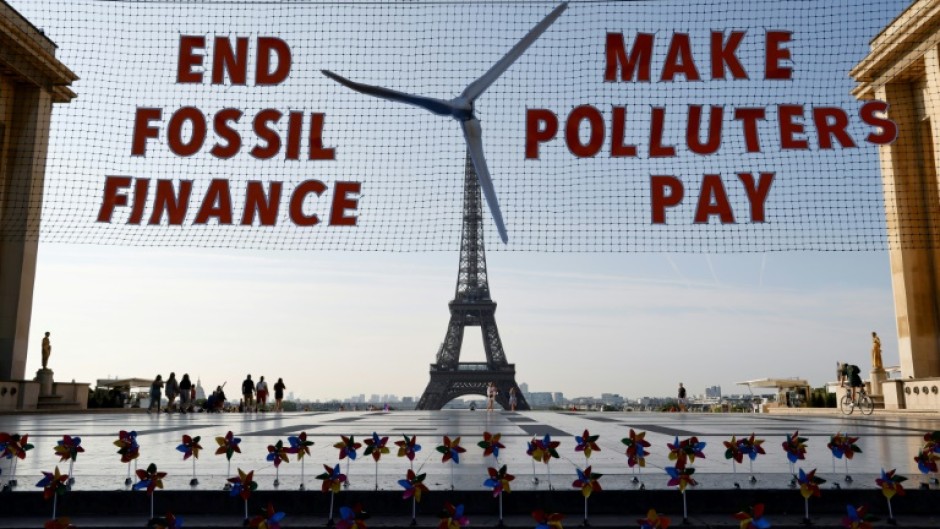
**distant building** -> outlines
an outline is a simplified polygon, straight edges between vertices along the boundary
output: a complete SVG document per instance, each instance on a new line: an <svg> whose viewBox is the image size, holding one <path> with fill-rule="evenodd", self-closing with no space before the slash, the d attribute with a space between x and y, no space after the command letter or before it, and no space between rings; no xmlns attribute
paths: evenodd
<svg viewBox="0 0 940 529"><path fill-rule="evenodd" d="M201 383L201 379L197 377L196 388L195 386L196 394L196 400L205 400L207 397L204 389Z"/></svg>
<svg viewBox="0 0 940 529"><path fill-rule="evenodd" d="M560 406L564 406L566 402L566 400L563 393L561 392L554 392L553 397L553 398L555 405Z"/></svg>
<svg viewBox="0 0 940 529"><path fill-rule="evenodd" d="M520 385L519 383L519 388L523 395L528 399L529 389L528 384L526 383L521 383Z"/></svg>
<svg viewBox="0 0 940 529"><path fill-rule="evenodd" d="M705 397L711 399L719 399L722 397L721 386L712 386L705 389Z"/></svg>
<svg viewBox="0 0 940 529"><path fill-rule="evenodd" d="M531 408L551 408L554 404L553 397L551 392L531 392L526 398Z"/></svg>

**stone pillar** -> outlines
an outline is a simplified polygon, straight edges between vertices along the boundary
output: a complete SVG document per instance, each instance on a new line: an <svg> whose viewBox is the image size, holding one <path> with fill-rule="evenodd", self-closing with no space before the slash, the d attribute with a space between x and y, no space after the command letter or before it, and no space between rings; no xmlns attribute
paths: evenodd
<svg viewBox="0 0 940 529"><path fill-rule="evenodd" d="M52 99L49 91L17 84L13 93L12 117L5 127L6 144L5 161L0 179L3 194L0 203L0 226L2 233L0 240L0 380L24 380L32 305L45 167Z"/></svg>
<svg viewBox="0 0 940 529"><path fill-rule="evenodd" d="M40 389L39 396L42 397L53 395L53 371L47 368L42 368L37 371L35 380L40 383Z"/></svg>
<svg viewBox="0 0 940 529"><path fill-rule="evenodd" d="M875 369L870 372L870 395L877 396L883 395L882 385L887 379L887 374L884 369Z"/></svg>

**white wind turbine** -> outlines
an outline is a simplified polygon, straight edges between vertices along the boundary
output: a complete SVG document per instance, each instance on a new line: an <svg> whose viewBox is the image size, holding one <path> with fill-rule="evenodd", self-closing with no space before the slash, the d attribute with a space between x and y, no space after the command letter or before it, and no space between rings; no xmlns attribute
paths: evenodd
<svg viewBox="0 0 940 529"><path fill-rule="evenodd" d="M320 70L323 74L345 86L359 92L388 100L410 104L423 108L437 115L450 116L460 122L470 157L472 161L483 193L503 243L508 242L508 237L495 192L486 162L482 142L482 130L480 122L475 116L473 106L476 99L486 91L567 8L568 3L564 2L557 7L531 30L501 59L482 76L467 86L459 96L450 100L445 100L409 94L386 88L354 82L327 70Z"/></svg>

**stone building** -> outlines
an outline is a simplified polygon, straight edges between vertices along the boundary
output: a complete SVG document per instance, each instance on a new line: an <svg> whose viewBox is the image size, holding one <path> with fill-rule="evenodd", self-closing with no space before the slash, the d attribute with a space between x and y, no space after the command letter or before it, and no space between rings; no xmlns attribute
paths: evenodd
<svg viewBox="0 0 940 529"><path fill-rule="evenodd" d="M890 103L888 117L897 124L899 132L896 141L881 148L880 152L900 360L901 379L889 380L882 385L886 408L940 409L940 228L940 187L937 150L940 139L940 0L916 0L871 41L871 52L849 73L858 83L852 94L861 99L877 99ZM877 382L877 374L873 372L873 382Z"/></svg>
<svg viewBox="0 0 940 529"><path fill-rule="evenodd" d="M34 409L39 405L41 392L50 406L70 402L81 407L87 402L87 384L53 384L50 372L44 384L38 381L27 381L25 372L32 306L40 219L51 114L53 103L69 103L75 96L68 86L79 78L55 57L56 45L10 6L0 0L0 410Z"/></svg>

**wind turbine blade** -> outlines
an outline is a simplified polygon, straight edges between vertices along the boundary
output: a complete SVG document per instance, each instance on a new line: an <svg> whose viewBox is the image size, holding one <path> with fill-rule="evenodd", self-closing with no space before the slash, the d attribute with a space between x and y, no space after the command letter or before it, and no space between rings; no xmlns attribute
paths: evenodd
<svg viewBox="0 0 940 529"><path fill-rule="evenodd" d="M487 166L484 154L482 140L482 130L479 120L474 118L460 122L468 148L481 188L500 236L504 243L508 243L508 236L500 210L496 194Z"/></svg>
<svg viewBox="0 0 940 529"><path fill-rule="evenodd" d="M320 70L324 75L345 86L358 92L392 101L405 103L423 108L435 114L449 116L452 114L453 105L446 101L437 99L413 95L382 87L374 86L355 82L327 70Z"/></svg>
<svg viewBox="0 0 940 529"><path fill-rule="evenodd" d="M568 7L568 2L563 2L541 21L526 35L501 59L482 76L468 86L460 96L472 102L480 95L508 69L527 49Z"/></svg>

